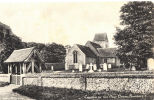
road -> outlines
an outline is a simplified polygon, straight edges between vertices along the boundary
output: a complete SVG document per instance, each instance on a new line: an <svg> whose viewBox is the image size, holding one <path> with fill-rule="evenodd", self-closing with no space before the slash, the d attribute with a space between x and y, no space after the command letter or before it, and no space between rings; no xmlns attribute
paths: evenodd
<svg viewBox="0 0 154 100"><path fill-rule="evenodd" d="M11 84L11 85L6 86L4 87L0 87L0 100L35 100L33 99L32 99L28 97L21 95L17 93L15 93L11 90L18 87L19 87L19 86Z"/></svg>

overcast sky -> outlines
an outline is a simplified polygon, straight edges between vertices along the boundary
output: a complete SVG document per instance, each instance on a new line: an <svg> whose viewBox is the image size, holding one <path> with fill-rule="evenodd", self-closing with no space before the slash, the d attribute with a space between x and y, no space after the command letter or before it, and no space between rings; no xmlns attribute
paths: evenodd
<svg viewBox="0 0 154 100"><path fill-rule="evenodd" d="M93 40L95 33L107 33L110 43L110 47L113 47L113 36L115 32L115 27L119 25L120 20L119 15L120 17L120 7L126 2L83 2L65 3L67 2L59 3L54 2L38 3L34 2L32 3L0 3L0 21L10 26L14 34L18 36L24 41L32 42L51 43L53 42L65 45L82 44L84 45L88 40Z"/></svg>

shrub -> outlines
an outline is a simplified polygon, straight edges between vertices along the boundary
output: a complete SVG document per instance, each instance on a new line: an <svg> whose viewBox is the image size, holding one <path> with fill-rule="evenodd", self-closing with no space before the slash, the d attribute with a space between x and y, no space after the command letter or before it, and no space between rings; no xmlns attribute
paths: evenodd
<svg viewBox="0 0 154 100"><path fill-rule="evenodd" d="M13 90L15 92L22 94L37 100L87 100L89 96L91 99L89 100L93 100L92 97L96 97L94 98L96 99L100 98L98 99L108 100L112 99L113 100L129 100L127 99L132 100L153 100L154 98L154 94L146 94L146 97L145 94L137 94L129 92L123 91L124 92L112 91L111 90L109 91L104 90L98 91L87 91L72 89L63 88L47 87L37 86L29 85L25 85L27 86L22 86L18 88ZM126 98L128 99L123 98L119 98L122 96L127 96ZM131 97L133 96L137 96L135 97ZM140 97L136 97L138 96L140 96ZM105 97L106 99L103 98ZM132 96L130 96L131 94Z"/></svg>
<svg viewBox="0 0 154 100"><path fill-rule="evenodd" d="M0 87L3 87L9 85L9 83L7 82L0 82Z"/></svg>
<svg viewBox="0 0 154 100"><path fill-rule="evenodd" d="M80 90L70 89L62 88L46 87L39 86L25 85L27 86L22 86L16 89L13 89L13 91L19 93L23 95L25 95L34 99L41 100L72 100L82 98L84 98L85 94L89 93L88 92Z"/></svg>

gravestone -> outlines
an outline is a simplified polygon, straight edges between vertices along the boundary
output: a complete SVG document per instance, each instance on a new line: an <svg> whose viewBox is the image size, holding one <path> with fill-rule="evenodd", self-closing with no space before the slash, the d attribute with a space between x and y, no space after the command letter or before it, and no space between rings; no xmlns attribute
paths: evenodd
<svg viewBox="0 0 154 100"><path fill-rule="evenodd" d="M95 63L93 66L93 70L96 71L97 69L97 67Z"/></svg>
<svg viewBox="0 0 154 100"><path fill-rule="evenodd" d="M86 70L90 69L89 68L89 64L86 65Z"/></svg>
<svg viewBox="0 0 154 100"><path fill-rule="evenodd" d="M95 72L93 70L93 66L91 62L89 68L90 66L90 70L87 72Z"/></svg>
<svg viewBox="0 0 154 100"><path fill-rule="evenodd" d="M137 71L136 70L135 66L132 66L131 70L133 71Z"/></svg>
<svg viewBox="0 0 154 100"><path fill-rule="evenodd" d="M79 72L82 72L83 71L82 66L82 64L79 64Z"/></svg>
<svg viewBox="0 0 154 100"><path fill-rule="evenodd" d="M108 68L111 69L112 68L111 64L108 64Z"/></svg>
<svg viewBox="0 0 154 100"><path fill-rule="evenodd" d="M106 71L107 71L107 64L105 62L103 65L103 70Z"/></svg>
<svg viewBox="0 0 154 100"><path fill-rule="evenodd" d="M51 67L51 71L54 71L54 69L52 65Z"/></svg>

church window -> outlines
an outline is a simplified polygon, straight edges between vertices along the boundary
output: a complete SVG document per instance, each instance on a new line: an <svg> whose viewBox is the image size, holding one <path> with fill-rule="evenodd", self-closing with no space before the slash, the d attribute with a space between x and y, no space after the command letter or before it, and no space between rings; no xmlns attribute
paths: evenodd
<svg viewBox="0 0 154 100"><path fill-rule="evenodd" d="M105 58L104 61L104 63L107 63L107 58Z"/></svg>

